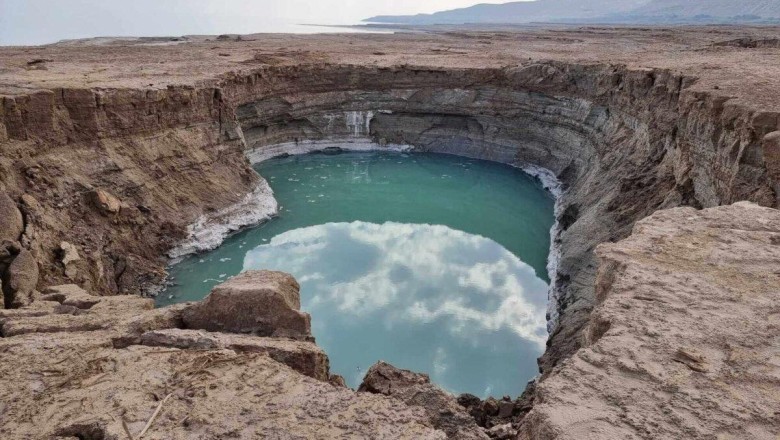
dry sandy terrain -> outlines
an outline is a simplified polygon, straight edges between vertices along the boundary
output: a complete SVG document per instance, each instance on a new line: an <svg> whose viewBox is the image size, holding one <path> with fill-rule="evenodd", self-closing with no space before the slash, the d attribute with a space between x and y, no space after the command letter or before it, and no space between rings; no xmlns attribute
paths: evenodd
<svg viewBox="0 0 780 440"><path fill-rule="evenodd" d="M701 81L695 87L706 91L717 87L720 94L772 111L780 111L780 44L780 27L739 27L717 26L665 28L659 27L562 27L556 28L524 27L461 31L446 28L434 33L291 35L277 34L259 34L221 40L214 37L188 37L180 42L169 39L124 40L107 38L66 42L42 47L0 47L0 94L28 93L31 89L64 87L161 88L174 84L199 84L229 72L240 73L263 65L329 63L455 67L502 67L542 60L623 64L631 68L661 68L698 77ZM753 48L713 45L742 38L766 41L769 47ZM42 63L27 65L34 60L48 60Z"/></svg>

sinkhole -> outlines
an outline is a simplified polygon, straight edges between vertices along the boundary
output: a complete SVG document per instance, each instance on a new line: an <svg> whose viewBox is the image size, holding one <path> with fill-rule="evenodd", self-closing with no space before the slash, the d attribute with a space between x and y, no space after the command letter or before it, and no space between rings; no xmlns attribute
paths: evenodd
<svg viewBox="0 0 780 440"><path fill-rule="evenodd" d="M281 207L278 218L234 235L213 251L188 257L169 268L172 284L158 298L158 306L204 298L213 286L245 270L268 269L292 273L300 283L302 310L311 314L313 335L330 358L332 372L344 376L349 386L357 388L368 368L380 359L402 368L429 374L433 382L453 393L467 392L482 397L520 394L537 372L536 359L543 353L547 336L545 318L549 280L546 266L550 248L550 230L554 223L554 198L537 179L509 165L448 155L420 153L354 152L335 154L311 154L273 158L254 167L269 182Z"/></svg>

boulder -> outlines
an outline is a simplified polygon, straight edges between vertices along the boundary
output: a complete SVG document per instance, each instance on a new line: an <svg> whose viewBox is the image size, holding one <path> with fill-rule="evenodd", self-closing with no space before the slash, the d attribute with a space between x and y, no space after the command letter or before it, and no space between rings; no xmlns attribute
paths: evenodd
<svg viewBox="0 0 780 440"><path fill-rule="evenodd" d="M119 212L121 208L121 201L116 197L104 190L100 189L91 191L90 196L93 204L105 214L115 214Z"/></svg>
<svg viewBox="0 0 780 440"><path fill-rule="evenodd" d="M15 242L19 240L24 228L24 223L22 215L14 201L4 192L0 192L0 243L6 241Z"/></svg>
<svg viewBox="0 0 780 440"><path fill-rule="evenodd" d="M434 427L445 432L448 439L485 439L489 438L483 430L478 427L474 419L458 402L457 398L441 389L431 383L428 375L400 369L381 361L371 366L357 391L384 395L396 398L411 406L422 407L425 411Z"/></svg>
<svg viewBox="0 0 780 440"><path fill-rule="evenodd" d="M299 311L300 305L299 285L291 275L282 272L260 271L250 271L241 274L214 288L204 301L196 303L185 309L182 315L184 326L189 329L199 329L216 332L252 334L258 336L280 336L306 339L311 337L310 318L308 314Z"/></svg>
<svg viewBox="0 0 780 440"><path fill-rule="evenodd" d="M39 271L37 261L30 251L22 248L19 253L14 259L6 271L3 281L3 290L6 307L18 307L29 304L32 300L32 295L36 287L38 281Z"/></svg>

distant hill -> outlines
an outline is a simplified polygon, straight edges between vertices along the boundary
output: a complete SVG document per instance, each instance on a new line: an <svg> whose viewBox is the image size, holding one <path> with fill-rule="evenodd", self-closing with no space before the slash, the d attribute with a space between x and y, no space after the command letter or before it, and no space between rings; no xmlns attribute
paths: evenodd
<svg viewBox="0 0 780 440"><path fill-rule="evenodd" d="M763 18L780 18L780 0L651 0L644 5L631 12L631 15L653 17L688 17L692 18L706 16L717 18L743 18L753 16Z"/></svg>
<svg viewBox="0 0 780 440"><path fill-rule="evenodd" d="M514 2L499 4L480 4L470 7L434 13L403 16L376 16L364 20L368 22L424 25L429 24L464 24L468 23L505 24L539 22L563 22L662 23L677 22L704 23L743 22L773 22L780 21L780 0L537 0Z"/></svg>

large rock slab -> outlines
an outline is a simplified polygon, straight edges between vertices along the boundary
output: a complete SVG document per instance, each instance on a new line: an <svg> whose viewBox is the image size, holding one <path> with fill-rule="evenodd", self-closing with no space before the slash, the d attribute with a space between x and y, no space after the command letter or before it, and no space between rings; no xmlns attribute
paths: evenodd
<svg viewBox="0 0 780 440"><path fill-rule="evenodd" d="M384 395L396 398L411 406L422 407L435 427L444 431L449 439L488 439L487 434L477 426L475 421L457 401L456 397L433 385L427 375L397 368L385 362L380 361L372 366L368 371L358 391Z"/></svg>
<svg viewBox="0 0 780 440"><path fill-rule="evenodd" d="M300 302L299 285L291 275L282 272L262 271L247 271L214 288L204 301L194 304L183 312L183 321L186 328L220 332L251 334L258 336L276 336L302 338L311 337L310 317L307 313L299 312Z"/></svg>
<svg viewBox="0 0 780 440"><path fill-rule="evenodd" d="M265 353L271 358L305 375L319 380L326 381L330 380L329 369L329 359L323 350L311 342L274 338L263 338L246 335L215 333L197 330L171 329L146 332L140 337L141 345L163 347L173 347L183 349L227 349L243 353Z"/></svg>
<svg viewBox="0 0 780 440"><path fill-rule="evenodd" d="M658 212L636 224L632 236L620 242L601 245L596 251L601 261L596 283L598 305L587 328L585 346L538 384L535 406L523 421L520 439L678 439L682 438L755 439L777 439L780 434L780 346L778 342L780 323L780 211L739 202L734 205L697 211L686 207Z"/></svg>

